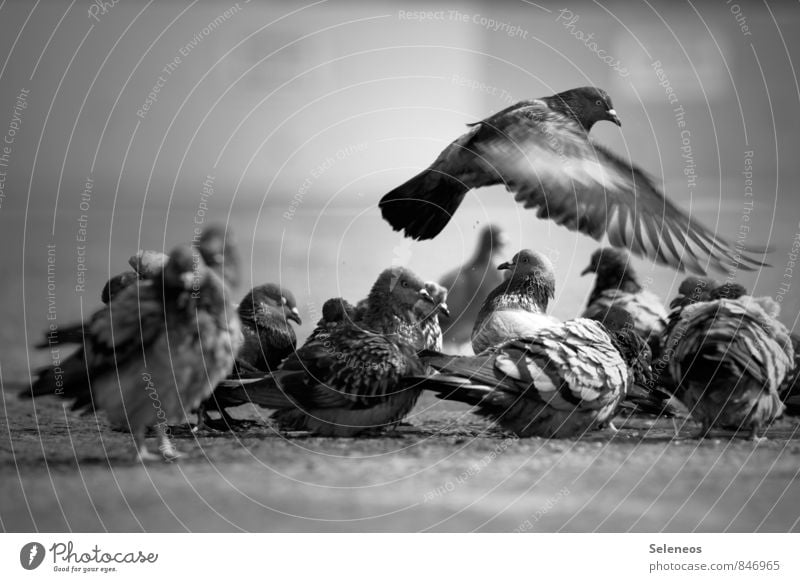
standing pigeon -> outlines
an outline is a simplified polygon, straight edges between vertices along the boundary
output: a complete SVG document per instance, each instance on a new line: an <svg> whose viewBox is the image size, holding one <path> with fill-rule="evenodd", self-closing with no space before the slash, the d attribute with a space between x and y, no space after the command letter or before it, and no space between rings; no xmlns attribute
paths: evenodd
<svg viewBox="0 0 800 582"><path fill-rule="evenodd" d="M420 389L400 385L405 376L422 374L424 369L416 354L416 349L407 342L413 338L413 328L417 320L414 312L418 299L431 297L417 276L404 267L393 267L382 272L370 291L366 316L360 323L343 322L328 334L308 342L285 360L278 371L254 380L227 380L222 386L263 407L277 409L273 417L283 428L310 431L321 436L354 436L369 430L394 425L410 412L420 395Z"/></svg>
<svg viewBox="0 0 800 582"><path fill-rule="evenodd" d="M55 394L62 395L64 383L70 384L77 391L76 386L81 385L82 389L78 391L85 396L76 400L76 406L81 409L88 401L90 393L83 352L79 350L61 361L58 365L42 369L30 387L20 392L19 396L24 398ZM128 271L111 278L105 285L101 294L101 301L107 305L123 290L139 281L151 280L159 274L168 259L167 255L154 251L141 251L129 258L129 264L133 270ZM78 322L59 326L56 331L47 333L42 341L34 346L37 348L44 349L71 344L84 345L85 322Z"/></svg>
<svg viewBox="0 0 800 582"><path fill-rule="evenodd" d="M668 370L672 381L677 388L676 394L687 406L692 416L702 424L701 436L707 435L712 428L749 430L753 439L758 440L762 430L782 413L784 408L779 390L793 364L794 354L788 330L776 319L779 309L778 304L768 297L756 298L744 295L734 299L719 298L697 303L672 312L662 353L669 358Z"/></svg>
<svg viewBox="0 0 800 582"><path fill-rule="evenodd" d="M450 272L441 278L440 284L448 289L448 304L452 317L446 322L442 322L445 343L462 352L465 345L470 345L472 329L481 306L481 302L494 288L502 283L504 279L497 268L502 261L500 255L507 243L508 236L497 225L490 225L485 227L481 233L477 249L471 260L457 269Z"/></svg>
<svg viewBox="0 0 800 582"><path fill-rule="evenodd" d="M531 335L541 328L557 323L556 319L545 314L547 307L555 292L555 278L553 265L547 257L537 251L522 250L509 261L498 266L498 270L512 270L511 277L496 287L485 300L474 323L471 339L473 350L477 354L490 347L502 344L512 339Z"/></svg>
<svg viewBox="0 0 800 582"><path fill-rule="evenodd" d="M541 329L529 337L513 340L476 356L423 355L421 359L439 373L422 378L408 378L407 382L436 392L440 398L462 402L475 406L478 414L492 418L503 428L521 437L567 438L577 436L613 419L630 386L634 383L645 385L650 381L650 361L649 348L633 330L630 315L617 308L611 308L605 324L589 319L576 319Z"/></svg>
<svg viewBox="0 0 800 582"><path fill-rule="evenodd" d="M215 224L209 224L201 233L197 247L206 265L213 270L226 282L227 286L234 289L239 287L241 276L241 270L238 249L232 230L225 225Z"/></svg>
<svg viewBox="0 0 800 582"><path fill-rule="evenodd" d="M108 280L101 292L101 301L106 305L125 288L140 280L149 280L159 273L168 259L167 255L156 251L140 251L135 255L131 256L128 262L133 270L121 273ZM48 334L43 342L35 346L38 348L45 348L58 344L83 344L83 322L79 322L75 324L59 326L55 333Z"/></svg>
<svg viewBox="0 0 800 582"><path fill-rule="evenodd" d="M594 87L580 87L548 97L520 102L472 125L470 130L450 144L428 168L384 196L379 203L384 219L394 228L415 239L431 239L441 232L470 189L499 184L505 185L526 208L538 208L537 215L600 240L605 233L613 247L628 247L635 253L681 270L687 269L705 274L704 260L715 269L726 270L726 265L737 264L743 270L754 270L764 264L742 253L734 253L727 242L666 199L651 178L634 165L589 139L589 132L596 122L606 120L621 125L607 92Z"/></svg>
<svg viewBox="0 0 800 582"><path fill-rule="evenodd" d="M173 249L166 267L150 282L140 282L121 291L107 307L98 311L86 325L85 347L80 350L91 392L87 402L84 382L63 385L65 396L75 398L77 403L94 406L96 410L104 410L112 425L128 429L133 433L138 459L142 461L156 459L145 446L145 431L154 426L159 435L159 448L166 461L179 456L168 440L166 424L177 421L210 395L215 385L230 372L238 346L235 341L240 335L238 317L227 318L222 281L202 264L200 256L186 246Z"/></svg>
<svg viewBox="0 0 800 582"><path fill-rule="evenodd" d="M63 395L64 385L69 384L74 387L83 384L83 389L79 391L84 395L86 400L79 398L75 401L76 408L82 408L89 401L90 393L87 374L82 349L63 359L57 366L45 367L37 373L37 378L30 387L19 394L20 397L37 397L43 395ZM196 246L205 264L229 285L236 283L240 279L238 252L233 240L231 231L217 225L211 225L201 233ZM141 250L136 254L130 257L128 262L133 270L117 276L107 282L101 295L103 302L108 304L122 291L138 282L145 286L150 285L153 279L161 275L164 266L169 260L168 256L158 251ZM55 333L46 334L44 340L34 347L45 349L58 345L74 344L84 346L85 322L79 322L74 324L60 325ZM100 318L100 314L96 313L93 318ZM241 330L237 324L236 329Z"/></svg>
<svg viewBox="0 0 800 582"><path fill-rule="evenodd" d="M613 306L619 307L632 315L635 330L648 342L652 351L656 350L667 322L667 311L662 301L658 296L642 287L631 263L629 254L623 250L614 248L602 248L593 253L589 266L580 274L596 273L595 285L590 295L586 309L581 317L602 321L606 312Z"/></svg>
<svg viewBox="0 0 800 582"><path fill-rule="evenodd" d="M243 333L243 343L236 357L233 376L276 370L282 361L296 349L296 335L290 321L302 324L294 296L290 291L275 284L270 283L256 286L242 299L237 310ZM237 406L245 402L227 400L225 390L215 393L203 403L198 413L198 424L218 429L228 429L244 425L226 413L225 408ZM215 421L208 416L208 411L217 411L221 417L220 421Z"/></svg>

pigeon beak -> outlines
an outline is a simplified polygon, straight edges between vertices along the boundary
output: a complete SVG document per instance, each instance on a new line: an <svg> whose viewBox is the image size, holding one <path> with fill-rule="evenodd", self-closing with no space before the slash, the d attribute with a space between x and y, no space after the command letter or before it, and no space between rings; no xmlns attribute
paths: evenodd
<svg viewBox="0 0 800 582"><path fill-rule="evenodd" d="M293 307L289 312L289 314L287 314L287 319L289 319L295 321L298 325L302 325L302 322L299 311L297 307Z"/></svg>
<svg viewBox="0 0 800 582"><path fill-rule="evenodd" d="M434 300L428 291L424 288L423 288L419 290L419 295L424 301L432 303L436 304Z"/></svg>
<svg viewBox="0 0 800 582"><path fill-rule="evenodd" d="M588 266L582 271L580 275L583 276L584 276L593 272L595 272L594 271L591 266Z"/></svg>
<svg viewBox="0 0 800 582"><path fill-rule="evenodd" d="M513 269L514 265L512 262L508 261L498 265L497 269L500 270L508 270Z"/></svg>
<svg viewBox="0 0 800 582"><path fill-rule="evenodd" d="M445 317L450 318L451 314L449 308L446 303L441 303L439 306L439 310Z"/></svg>
<svg viewBox="0 0 800 582"><path fill-rule="evenodd" d="M606 119L616 124L616 125L621 127L621 121L617 113L614 109L609 109L606 113Z"/></svg>

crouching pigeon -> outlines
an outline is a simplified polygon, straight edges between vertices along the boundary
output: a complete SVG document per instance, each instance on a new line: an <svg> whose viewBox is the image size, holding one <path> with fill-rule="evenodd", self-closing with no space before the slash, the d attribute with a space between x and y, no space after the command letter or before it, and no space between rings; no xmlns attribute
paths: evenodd
<svg viewBox="0 0 800 582"><path fill-rule="evenodd" d="M607 93L595 87L580 87L548 97L520 102L472 125L470 130L448 146L428 168L384 196L379 203L384 219L394 228L415 239L431 239L442 231L470 189L499 184L505 185L526 208L538 208L537 215L600 240L606 234L612 246L628 248L637 254L681 270L686 269L701 273L706 271L705 262L718 271L736 263L742 270L755 270L764 264L746 253L736 253L727 242L665 198L652 179L634 165L589 139L589 132L596 122L604 120L622 125Z"/></svg>
<svg viewBox="0 0 800 582"><path fill-rule="evenodd" d="M771 422L782 414L784 407L780 391L783 382L793 365L794 353L788 330L776 318L780 307L771 298L740 295L742 288L721 286L710 291L709 300L692 304L672 312L662 352L678 397L686 404L692 417L702 424L701 436L707 435L712 428L735 430L749 430L753 439L758 440L761 433Z"/></svg>
<svg viewBox="0 0 800 582"><path fill-rule="evenodd" d="M646 386L650 380L650 355L648 345L633 331L630 315L613 307L604 324L589 319L576 319L541 329L530 337L513 340L476 356L422 355L420 359L439 373L421 378L407 378L408 384L434 391L441 398L475 405L477 413L495 420L502 428L522 437L568 438L579 435L613 419L633 382Z"/></svg>
<svg viewBox="0 0 800 582"><path fill-rule="evenodd" d="M322 436L353 436L399 423L411 410L422 392L418 389L405 387L400 382L405 376L423 374L423 367L416 355L417 350L411 342L417 337L419 300L434 304L421 279L404 267L393 267L381 273L368 295L363 318L358 322L344 321L305 343L285 360L276 372L245 379L230 379L220 385L241 398L263 407L277 410L272 416L282 428L296 430L307 430Z"/></svg>
<svg viewBox="0 0 800 582"><path fill-rule="evenodd" d="M296 349L296 334L290 322L302 324L294 295L287 289L275 284L269 283L254 287L240 302L237 311L243 334L243 343L236 357L233 376L276 370L282 361ZM245 426L249 423L236 420L226 412L226 408L237 406L245 402L226 399L226 392L221 390L203 403L198 411L198 426L205 426L216 429L230 429ZM218 412L222 418L218 421L209 417L210 410Z"/></svg>
<svg viewBox="0 0 800 582"><path fill-rule="evenodd" d="M498 266L498 270L511 270L511 276L495 288L484 301L473 327L472 336L472 345L474 353L478 354L490 347L502 344L511 339L529 336L542 328L558 323L556 319L546 314L547 307L555 292L555 277L553 265L545 255L536 251L522 250L509 261Z"/></svg>
<svg viewBox="0 0 800 582"><path fill-rule="evenodd" d="M631 263L630 256L624 250L612 248L602 248L593 253L589 265L581 274L596 273L595 284L582 317L602 321L607 311L613 306L621 308L631 315L634 323L634 329L647 341L651 348L655 352L667 323L667 311L661 299L653 293L643 288Z"/></svg>

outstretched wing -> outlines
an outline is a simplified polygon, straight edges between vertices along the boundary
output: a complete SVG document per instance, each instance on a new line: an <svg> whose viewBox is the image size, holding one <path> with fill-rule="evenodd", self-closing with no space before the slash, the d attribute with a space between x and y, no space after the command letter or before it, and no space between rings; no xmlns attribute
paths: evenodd
<svg viewBox="0 0 800 582"><path fill-rule="evenodd" d="M538 208L538 217L547 218L599 240L605 234L613 246L629 248L635 253L679 269L704 273L708 266L721 271L734 264L745 270L754 270L765 264L743 253L734 252L730 244L666 199L650 177L638 168L607 149L590 141L587 134L561 114L549 110L542 103L532 103L482 121L480 127L452 144L437 161L439 171L458 176L472 187L502 182L526 208ZM468 154L444 156L458 142ZM455 161L464 162L472 171L456 166ZM474 172L475 160L484 171Z"/></svg>

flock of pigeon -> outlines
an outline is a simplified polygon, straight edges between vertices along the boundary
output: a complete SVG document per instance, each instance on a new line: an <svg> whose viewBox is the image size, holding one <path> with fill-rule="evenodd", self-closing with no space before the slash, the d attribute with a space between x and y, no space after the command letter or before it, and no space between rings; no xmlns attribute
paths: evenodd
<svg viewBox="0 0 800 582"><path fill-rule="evenodd" d="M289 290L270 283L255 287L234 307L229 290L239 285L239 261L226 227L208 226L197 245L176 247L169 256L145 250L130 258L131 270L111 279L100 295L104 305L87 321L50 332L39 347L74 344L79 348L68 358L39 372L26 396L58 394L73 401L75 409L105 412L112 426L132 433L139 460L158 459L144 444L148 428L158 434L160 458L171 461L180 455L170 442L169 427L197 412L197 427L236 430L238 422L226 410L248 402L274 411L271 417L280 429L326 436L352 437L387 431L402 423L424 391L468 405L503 429L522 437L571 438L612 425L617 414L644 413L699 421L703 437L713 429L747 431L755 440L780 415L800 413L799 340L777 320L778 306L772 299L752 297L737 283L706 278L704 267L754 269L764 264L748 255L753 249L730 250L720 238L670 203L641 171L588 139L592 124L604 119L621 124L607 94L598 88L579 88L551 97L519 103L480 122L445 149L431 167L385 196L379 203L386 221L415 239L433 238L443 229L469 189L500 182L540 215L599 239L606 234L612 246L595 251L585 272L597 277L587 307L579 318L562 322L546 313L556 293L554 266L544 254L526 248L495 267L507 275L495 277L490 268L504 237L499 227L486 228L473 261L437 282L423 280L406 267L394 266L379 274L366 298L353 304L340 297L327 300L313 334L299 347L291 322L301 323L295 299ZM641 286L624 248L674 267L704 274L686 278L668 312L661 299ZM468 342L474 355L444 354L444 340L455 345Z"/></svg>

